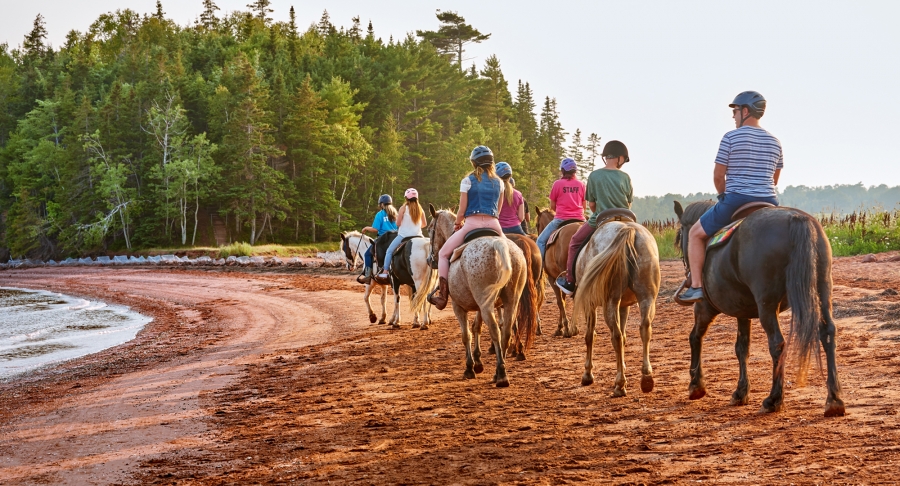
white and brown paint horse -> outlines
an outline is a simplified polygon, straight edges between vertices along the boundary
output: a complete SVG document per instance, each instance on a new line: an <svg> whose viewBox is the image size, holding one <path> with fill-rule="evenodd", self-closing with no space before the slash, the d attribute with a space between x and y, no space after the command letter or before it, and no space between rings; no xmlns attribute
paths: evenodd
<svg viewBox="0 0 900 486"><path fill-rule="evenodd" d="M585 334L586 350L585 370L582 379L582 386L593 384L592 361L594 333L597 317L597 308L602 307L603 316L610 331L613 348L616 354L617 371L613 396L625 396L626 386L624 355L626 336L626 323L630 306L639 303L641 315L640 332L643 344L643 358L641 388L644 393L652 391L654 383L649 355L649 349L652 332L651 325L655 315L655 305L660 283L660 271L658 247L652 234L642 225L628 221L611 221L599 226L582 251L576 263L577 288L573 316L584 315L587 325Z"/></svg>
<svg viewBox="0 0 900 486"><path fill-rule="evenodd" d="M374 279L370 279L369 283L365 284L365 289L364 298L366 305L370 322L382 324L386 324L386 301L388 285L377 284ZM342 244L342 251L344 252L348 270L352 270L356 267L357 261L361 260L364 262L363 254L375 243L372 238L364 235L357 231L347 232L341 234ZM379 321L376 315L370 304L370 296L374 287L380 288L381 292L381 317ZM370 275L374 275L376 271L373 267L370 271ZM373 258L373 266L374 268L374 256Z"/></svg>
<svg viewBox="0 0 900 486"><path fill-rule="evenodd" d="M390 271L391 287L394 294L394 313L388 324L395 329L400 329L400 287L405 284L410 290L410 310L414 317L412 327L427 330L432 321L430 315L431 305L427 300L427 295L438 283L437 271L432 268L428 261L432 249L429 238L416 237L407 241L399 248L393 258ZM390 232L383 235L376 240L377 257L381 261L397 232Z"/></svg>
<svg viewBox="0 0 900 486"><path fill-rule="evenodd" d="M528 275L527 263L521 249L512 241L502 236L477 238L466 245L457 261L451 263L448 281L452 306L461 328L462 338L466 351L466 370L463 377L473 380L483 369L479 339L482 321L487 325L494 347L498 350L495 374L493 380L497 387L509 386L505 363L512 330ZM455 214L448 210L436 211L433 205L428 205L433 219L429 226L430 238L433 244L433 259L437 254L454 231ZM475 320L470 332L468 320L468 312L476 312ZM499 303L501 317L498 322L495 309Z"/></svg>

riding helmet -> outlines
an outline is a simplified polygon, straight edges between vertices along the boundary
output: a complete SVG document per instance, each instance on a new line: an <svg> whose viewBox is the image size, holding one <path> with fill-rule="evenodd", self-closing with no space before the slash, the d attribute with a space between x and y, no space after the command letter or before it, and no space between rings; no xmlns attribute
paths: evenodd
<svg viewBox="0 0 900 486"><path fill-rule="evenodd" d="M512 175L512 170L510 165L506 162L498 162L495 166L495 171L497 176L501 178L507 177Z"/></svg>
<svg viewBox="0 0 900 486"><path fill-rule="evenodd" d="M416 189L414 188L409 188L405 191L404 195L405 199L409 200L418 198L418 193Z"/></svg>
<svg viewBox="0 0 900 486"><path fill-rule="evenodd" d="M577 164L575 160L571 158L563 158L560 163L559 169L564 172L569 172L577 169Z"/></svg>
<svg viewBox="0 0 900 486"><path fill-rule="evenodd" d="M392 204L392 198L389 194L384 194L379 197L378 203L381 204Z"/></svg>
<svg viewBox="0 0 900 486"><path fill-rule="evenodd" d="M490 148L482 145L478 145L480 146L475 147L471 153L470 158L471 161L476 161L480 158L484 156L489 156L493 157L493 153Z"/></svg>
<svg viewBox="0 0 900 486"><path fill-rule="evenodd" d="M624 156L624 162L629 162L630 160L628 153L628 150L624 143L617 140L614 140L609 142L605 145L601 155L605 157L615 157Z"/></svg>
<svg viewBox="0 0 900 486"><path fill-rule="evenodd" d="M766 100L759 92L753 91L745 91L740 93L735 97L733 102L728 106L732 108L747 106L750 115L756 118L761 118L765 112L766 106Z"/></svg>

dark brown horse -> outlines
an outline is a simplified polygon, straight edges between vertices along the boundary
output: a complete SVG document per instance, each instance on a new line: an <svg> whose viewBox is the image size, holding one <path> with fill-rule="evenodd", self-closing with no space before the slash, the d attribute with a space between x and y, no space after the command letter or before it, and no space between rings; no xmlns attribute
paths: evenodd
<svg viewBox="0 0 900 486"><path fill-rule="evenodd" d="M523 252L528 270L528 274L525 287L522 296L522 303L517 314L514 337L514 342L509 351L520 361L526 359L526 352L532 346L535 334L540 325L539 316L544 297L544 276L541 257L539 249L534 238L517 234L507 234L506 237L514 242ZM493 344L488 353L495 353Z"/></svg>
<svg viewBox="0 0 900 486"><path fill-rule="evenodd" d="M792 322L788 343L798 359L801 383L805 376L811 353L820 362L818 343L824 348L827 364L827 395L824 416L843 416L845 411L835 361L835 326L832 316L832 254L828 238L815 218L800 210L780 207L759 210L747 217L731 238L721 245L708 250L702 276L705 300L694 304L695 325L691 333L690 400L702 398L706 393L701 356L703 339L709 326L719 313L736 317L738 322L738 335L735 349L740 368L738 384L731 400L732 405L748 404L749 381L747 371L750 337L750 319L758 318L768 337L768 347L773 363L771 392L762 404L761 412L776 412L783 408L785 341L779 325L778 314L788 308L792 309ZM675 200L674 208L681 225L676 241L687 263L687 234L703 213L713 205L712 201L695 202L684 208Z"/></svg>
<svg viewBox="0 0 900 486"><path fill-rule="evenodd" d="M568 318L566 312L565 296L556 285L556 278L566 270L569 247L572 236L581 228L581 223L571 223L560 228L556 240L547 246L543 261L544 271L556 297L559 311L558 328L554 335L558 336L571 337L578 335L578 329L575 321ZM539 235L555 216L555 211L548 209L540 209L536 205L535 209L538 215L536 226Z"/></svg>

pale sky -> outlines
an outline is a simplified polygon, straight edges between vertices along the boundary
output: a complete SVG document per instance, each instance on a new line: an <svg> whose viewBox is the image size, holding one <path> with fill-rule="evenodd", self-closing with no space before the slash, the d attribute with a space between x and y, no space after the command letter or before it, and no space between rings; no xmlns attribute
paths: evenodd
<svg viewBox="0 0 900 486"><path fill-rule="evenodd" d="M289 5L295 5L300 26L315 23L327 8L334 24L348 26L353 15L373 22L376 36L400 38L417 29L436 29L435 9L455 10L492 39L470 48L468 54L480 67L486 57L496 53L513 92L518 79L529 82L541 102L546 95L556 97L566 131L598 132L604 142L618 138L628 145L632 161L623 168L631 174L636 195L662 195L666 193L713 192L713 161L722 135L734 127L728 104L739 91L760 90L770 105L760 124L781 139L786 159L780 185L881 184L900 185L900 156L894 142L900 138L900 27L900 1L758 1L748 2L698 1L570 1L538 2L520 1L418 0L374 1L272 0L275 20L287 20ZM39 12L45 16L51 43L59 47L69 29L84 31L100 13L125 8L152 14L156 0L94 0L87 2L52 0L1 0L0 41L17 47ZM202 0L162 1L168 17L183 25L192 22L201 12ZM216 0L222 11L244 9L249 0Z"/></svg>

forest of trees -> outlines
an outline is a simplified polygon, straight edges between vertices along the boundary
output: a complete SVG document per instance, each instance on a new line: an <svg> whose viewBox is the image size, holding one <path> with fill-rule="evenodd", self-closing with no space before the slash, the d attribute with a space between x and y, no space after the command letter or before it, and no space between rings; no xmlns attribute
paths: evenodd
<svg viewBox="0 0 900 486"><path fill-rule="evenodd" d="M517 182L529 203L544 204L560 158L568 153L582 160L597 159L600 137L575 131L569 145L553 97L536 100L529 84L519 80L512 93L496 56L486 58L481 68L462 65L465 46L490 38L454 12L437 12L437 29L386 41L355 17L348 29L334 25L326 12L305 31L291 8L289 22L273 22L269 0L256 0L244 11L222 15L213 0L202 0L202 13L193 26L179 26L167 18L160 2L149 16L126 9L102 15L84 32L71 31L59 49L49 47L43 18L39 15L19 48L0 45L0 243L14 256L55 257L114 250L241 241L285 244L335 239L340 231L369 224L380 193L400 196L407 186L417 187L426 202L448 207L458 200L458 180L471 169L466 157L474 145L486 144L514 167ZM221 231L228 241L215 241Z"/></svg>

